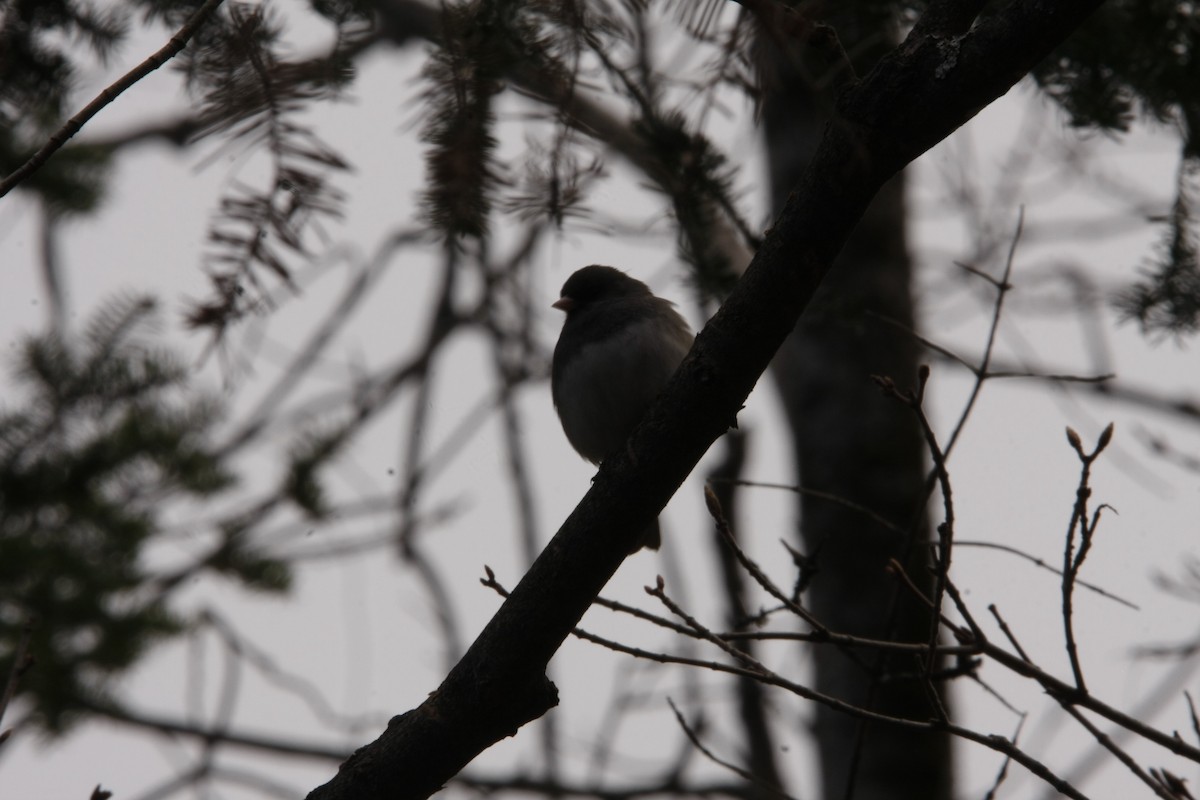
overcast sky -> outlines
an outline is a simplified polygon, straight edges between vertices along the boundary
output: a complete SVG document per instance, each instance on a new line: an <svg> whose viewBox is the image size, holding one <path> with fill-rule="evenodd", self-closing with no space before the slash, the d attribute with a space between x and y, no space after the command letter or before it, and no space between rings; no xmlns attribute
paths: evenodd
<svg viewBox="0 0 1200 800"><path fill-rule="evenodd" d="M986 332L987 290L951 265L975 256L960 202L948 197L948 185L968 182L986 197L1013 168L1011 148L1034 144L1038 154L1015 201L1025 204L1026 235L1017 252L1009 313L1001 330L997 354L1032 369L1092 375L1101 366L1091 355L1103 349L1120 379L1175 397L1200 397L1200 371L1188 344L1153 345L1105 311L1103 344L1076 316L1043 308L1065 293L1055 276L1073 268L1108 289L1127 279L1149 251L1154 232L1129 206L1143 194L1167 210L1176 157L1171 137L1142 129L1116 143L1097 136L1084 143L1026 89L1018 89L916 164L911 196L925 335L967 356L979 356ZM1130 646L1193 636L1196 608L1165 596L1151 585L1155 570L1176 571L1184 555L1195 554L1200 479L1149 455L1136 436L1147 431L1195 454L1200 430L1138 408L1064 393L1032 380L988 383L951 463L959 540L1004 543L1057 563L1080 469L1062 431L1071 424L1089 444L1113 420L1118 438L1095 470L1095 499L1120 511L1104 520L1084 577L1140 605L1138 612L1086 593L1078 600L1077 625L1091 689L1113 704L1131 710L1161 678L1161 669L1130 660ZM60 247L72 320L83 319L115 291L151 292L162 299L166 338L191 356L200 382L226 395L235 408L248 409L324 309L330 308L352 275L341 260L302 278L303 293L280 304L245 370L222 371L220 358L198 359L208 342L179 325L185 299L201 297L208 287L199 267L208 218L231 175L254 176L254 165L234 153L199 169L212 144L179 153L160 146L143 147L120 162L103 212L67 225ZM304 567L288 598L249 597L226 584L204 580L181 598L187 608L216 608L276 662L317 685L339 714L386 717L417 705L444 675L443 655L428 597L389 552ZM363 59L350 102L322 108L313 120L325 140L349 156L356 171L336 180L349 199L345 221L328 227L329 251L369 256L387 232L415 226L423 169L417 133L420 52L380 50ZM469 642L499 603L478 581L486 563L511 587L522 572L498 429L494 419L428 489L427 507L455 501L462 512L431 541ZM20 734L0 759L0 795L15 798L84 798L96 783L132 799L188 763L193 747L91 724L52 744ZM417 347L437 262L417 248L398 256L353 327L340 337L303 393L338 386ZM1004 553L965 546L955 551L955 576L980 617L997 602L1027 648L1065 675L1056 577ZM612 263L647 281L700 325L668 235L634 240L570 229L535 256L546 303L538 333L550 349L562 319L549 307L567 274L586 263ZM583 770L587 743L601 727L616 688L683 690L681 675L637 668L591 645L570 640L553 663L568 767ZM665 553L631 557L604 593L632 603L647 604L641 588L663 573L671 590L701 612L711 611L712 568L693 541L706 530L700 482L693 476L667 508ZM592 470L567 446L552 410L547 383L533 383L520 396L544 542L586 491ZM211 638L202 652L182 639L156 653L120 686L137 708L208 719L215 705L223 662ZM37 212L16 193L0 202L0 339L8 348L45 322L46 302L38 277ZM247 673L234 718L240 728L351 748L376 737L377 727L344 737L260 677ZM384 493L397 487L406 399L375 426L331 476L338 495ZM429 442L442 442L486 392L490 370L482 342L462 339L438 367ZM983 673L1010 702L1031 712L1023 742L1063 772L1085 751L1078 736L1059 736L1042 694L990 668ZM788 454L781 450L774 390L764 378L741 417L755 448L750 479L793 484ZM743 524L754 552L787 584L787 565L777 544L795 520L791 496L783 491L749 490ZM138 85L96 119L87 132L99 134L185 109L174 75L163 69ZM676 738L659 696L654 712L632 716L617 734L614 767L629 774L652 773L664 742ZM636 222L662 214L660 202L615 162L594 204ZM971 384L967 372L934 360L930 403L942 434L952 429ZM969 725L1010 735L1019 720L980 690L965 683L956 693ZM963 745L959 787L963 797L980 797L1000 764L993 752ZM734 158L752 157L755 134L749 109L736 104L716 136ZM303 793L333 773L334 765L282 761L262 772ZM583 625L625 640L666 648L670 639L593 611ZM535 752L532 726L479 759L497 770ZM158 45L138 35L107 71L81 84L83 98ZM520 101L506 101L501 154L515 157L524 147ZM1130 187L1109 197L1101 181L1074 179L1065 153L1083 148L1088 168ZM274 452L243 462L251 485L272 480L288 442L280 439ZM763 220L759 163L747 161L740 176L751 220ZM1129 778L1117 768L1092 785L1096 797L1128 796ZM1181 700L1154 721L1166 730L1190 728ZM811 772L800 755L788 764L801 796L811 796ZM1014 769L1007 797L1038 797L1036 782ZM1015 230L1017 210L1012 204L986 212L997 231ZM775 649L776 668L804 675L804 659ZM254 753L233 755L227 763L258 767L271 762ZM780 698L779 707L796 719L811 713L803 705ZM164 560L188 551L186 536L159 553ZM253 339L235 333L231 354ZM996 273L1003 264L995 258L977 266Z"/></svg>

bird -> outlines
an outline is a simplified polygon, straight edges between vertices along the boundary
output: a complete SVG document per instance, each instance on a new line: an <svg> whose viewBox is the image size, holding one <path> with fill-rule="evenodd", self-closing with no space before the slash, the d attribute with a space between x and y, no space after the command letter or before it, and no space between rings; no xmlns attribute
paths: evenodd
<svg viewBox="0 0 1200 800"><path fill-rule="evenodd" d="M569 444L584 458L595 465L626 445L629 436L691 348L695 336L672 302L654 295L646 284L611 266L589 265L575 271L562 286L559 299L551 305L567 315L552 357L551 386L553 402ZM661 546L661 532L657 517L641 536L631 553L644 547L655 550Z"/></svg>

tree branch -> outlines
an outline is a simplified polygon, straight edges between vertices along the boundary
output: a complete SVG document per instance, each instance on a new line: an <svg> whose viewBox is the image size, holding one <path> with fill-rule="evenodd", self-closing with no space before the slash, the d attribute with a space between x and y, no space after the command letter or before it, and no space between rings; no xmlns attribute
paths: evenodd
<svg viewBox="0 0 1200 800"><path fill-rule="evenodd" d="M645 525L660 511L714 440L726 430L783 340L790 333L860 216L885 181L1013 86L1100 5L1100 0L1065 0L1051 5L1033 0L1016 0L954 41L912 36L839 97L840 124L829 126L817 152L774 227L725 303L697 338L695 346L628 444L603 464L588 493L440 687L419 707L394 719L379 739L355 752L333 780L310 793L312 800L428 797L484 749L546 712L557 702L557 691L544 674L549 660L629 552Z"/></svg>
<svg viewBox="0 0 1200 800"><path fill-rule="evenodd" d="M187 21L165 45L108 87L50 137L44 145L20 167L0 182L0 197L4 196L39 168L92 118L129 88L182 51L194 34L224 0L207 0Z"/></svg>

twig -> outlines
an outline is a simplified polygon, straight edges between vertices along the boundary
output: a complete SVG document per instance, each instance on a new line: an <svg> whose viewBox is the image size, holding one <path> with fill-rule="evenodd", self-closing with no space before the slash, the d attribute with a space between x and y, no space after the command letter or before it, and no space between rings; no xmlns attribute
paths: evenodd
<svg viewBox="0 0 1200 800"><path fill-rule="evenodd" d="M741 630L715 633L719 638L731 642L742 640L767 641L796 641L906 653L925 654L928 648L927 642L907 642L875 639L847 634L830 632L826 634L783 631L747 631ZM642 609L599 596L593 604L620 613L627 614L678 634L700 640L705 639L693 629ZM938 645L937 655L967 656L978 654L980 649L973 645ZM484 564L485 577L480 578L481 585L491 589L503 598L508 598L508 589L498 582L491 567ZM576 628L573 634L592 641L598 638Z"/></svg>
<svg viewBox="0 0 1200 800"><path fill-rule="evenodd" d="M974 370L976 377L971 393L945 446L946 455L952 452L981 391L983 383L987 379L1005 298L1007 294L1012 288L1010 281L1014 263L1016 250L1021 237L1024 225L1024 206L1019 208L1017 224L1009 247L1002 276L999 280L987 279L997 290L997 295L982 359L978 368Z"/></svg>
<svg viewBox="0 0 1200 800"><path fill-rule="evenodd" d="M889 558L887 569L899 577L903 586L920 602L932 610L934 606L933 602L920 588L907 573L902 564L895 558ZM940 614L941 621L952 633L958 640L967 640L971 633L956 624L944 614Z"/></svg>
<svg viewBox="0 0 1200 800"><path fill-rule="evenodd" d="M1076 577L1092 545L1092 536L1101 512L1106 506L1099 507L1089 521L1087 502L1092 493L1089 484L1091 465L1109 443L1113 435L1114 426L1110 423L1101 434L1094 450L1090 454L1084 453L1079 435L1071 428L1067 427L1067 439L1082 463L1081 474L1064 547L1063 577L1061 582L1062 612L1067 651L1078 691L1086 692L1073 626L1073 596ZM1079 547L1075 551L1075 530L1079 529Z"/></svg>
<svg viewBox="0 0 1200 800"><path fill-rule="evenodd" d="M532 346L525 336L527 330L507 331L498 312L504 298L497 296L509 277L518 274L517 264L528 259L548 228L548 224L536 223L528 226L519 245L505 263L493 266L481 262L487 298L480 303L491 348L493 365L499 385L497 391L502 420L509 477L516 507L523 555L528 565L537 557L540 542L534 498L533 484L523 447L522 422L519 408L513 396L529 373L519 357ZM528 323L528 309L524 308L523 322ZM523 304L515 297L518 308ZM512 356L514 348L519 355Z"/></svg>
<svg viewBox="0 0 1200 800"><path fill-rule="evenodd" d="M672 699L668 697L667 702L680 726L687 737L699 751L714 763L731 771L758 787L776 796L791 800L795 800L791 795L769 782L761 780L753 774L735 765L720 758L710 751L701 741L698 735L688 724Z"/></svg>
<svg viewBox="0 0 1200 800"><path fill-rule="evenodd" d="M459 659L464 649L449 593L439 573L418 542L415 511L419 494L427 475L422 459L428 426L427 414L431 408L433 358L453 330L464 322L454 311L452 303L459 272L461 254L453 247L446 249L441 283L436 307L429 323L422 349L425 356L423 366L416 376L417 384L408 434L404 449L404 476L398 499L397 545L403 559L414 566L429 592L445 645L445 665L447 673Z"/></svg>
<svg viewBox="0 0 1200 800"><path fill-rule="evenodd" d="M386 719L374 719L369 716L354 717L343 714L326 698L317 684L298 674L290 672L276 662L268 652L260 648L250 639L240 634L232 623L213 609L207 608L200 613L199 621L213 630L229 649L256 670L264 681L283 692L297 698L320 721L328 728L333 728L349 732L360 732L381 724L386 724Z"/></svg>
<svg viewBox="0 0 1200 800"><path fill-rule="evenodd" d="M667 597L660 579L654 588L646 587L646 591L656 598L708 640L743 662L750 661L745 669L727 665L718 665L719 671L735 671L739 674L755 675L764 682L784 689L806 699L821 703L839 711L850 714L861 719L899 725L916 730L943 730L952 735L978 743L1009 756L1061 793L1076 800L1088 800L1085 796L1069 783L1055 774L1039 761L1026 753L1002 736L985 734L945 721L930 722L887 715L854 705L785 679L722 640L681 609Z"/></svg>
<svg viewBox="0 0 1200 800"><path fill-rule="evenodd" d="M602 597L597 597L592 603L618 613L623 613L648 622L681 635L695 637L694 632L685 626L639 608ZM495 574L491 567L484 564L485 577L479 580L482 585L495 591L503 598L507 598L509 594L508 590L496 580Z"/></svg>
<svg viewBox="0 0 1200 800"><path fill-rule="evenodd" d="M715 493L710 486L706 485L704 491L706 506L716 525L726 542L732 549L740 563L762 588L778 600L793 613L803 619L819 634L827 634L828 630L813 614L783 593L762 571L754 561L747 556L737 543L729 527Z"/></svg>
<svg viewBox="0 0 1200 800"><path fill-rule="evenodd" d="M666 595L664 581L660 575L654 587L645 587L646 593L656 598L674 614L684 621L686 625L707 641L716 645L727 654L743 664L752 673L768 678L775 674L751 655L722 639L690 615Z"/></svg>
<svg viewBox="0 0 1200 800"><path fill-rule="evenodd" d="M7 195L11 190L36 171L92 118L130 87L182 51L196 31L224 0L207 0L187 21L165 45L104 90L49 138L46 143L23 164L0 182L0 197Z"/></svg>
<svg viewBox="0 0 1200 800"><path fill-rule="evenodd" d="M885 393L909 406L915 415L924 437L934 464L934 472L943 498L943 521L937 526L938 548L934 571L935 584L928 640L930 649L925 664L926 677L932 674L935 658L933 654L940 628L940 621L952 557L954 525L955 518L952 491L946 461L948 450L943 450L923 409L923 401L930 372L928 366L923 364L918 368L918 382L915 391L901 392L890 378L876 376L875 380ZM970 409L970 402L960 418L960 424L965 421ZM972 620L970 624L973 629L977 627Z"/></svg>
<svg viewBox="0 0 1200 800"><path fill-rule="evenodd" d="M868 311L866 315L904 332L927 349L940 356L941 360L950 362L962 367L977 377L988 379L1034 379L1060 383L1079 383L1093 385L1095 392L1133 403L1184 416L1193 420L1200 416L1200 406L1188 399L1168 401L1155 397L1146 391L1124 387L1113 383L1117 377L1115 373L1102 373L1094 375L1079 375L1070 373L1038 371L1021 367L1004 361L1002 367L983 372L969 359L921 334L909 325L880 313ZM993 357L991 363L1002 363Z"/></svg>
<svg viewBox="0 0 1200 800"><path fill-rule="evenodd" d="M1061 577L1062 571L1038 557L1012 546L994 542L956 539L955 544L956 548L979 548L999 550L1026 560L1038 567ZM1077 579L1076 585L1129 608L1135 610L1140 610L1139 606L1131 601L1121 597L1095 584Z"/></svg>
<svg viewBox="0 0 1200 800"><path fill-rule="evenodd" d="M1200 457L1188 453L1172 445L1165 437L1157 435L1147 429L1140 427L1135 431L1135 435L1152 454L1161 459L1191 472L1200 473Z"/></svg>
<svg viewBox="0 0 1200 800"><path fill-rule="evenodd" d="M1023 648L994 604L989 604L988 609L992 614L1005 636L1021 658L1026 662L1032 664L1033 662Z"/></svg>
<svg viewBox="0 0 1200 800"><path fill-rule="evenodd" d="M1177 755L1200 764L1200 748L1187 744L1179 737L1156 729L1146 724L1139 719L1116 709L1095 697L1049 674L1036 665L1021 658L988 641L980 643L983 654L1017 674L1035 680L1045 691L1056 699L1064 698L1073 704L1090 710L1147 741L1152 742Z"/></svg>
<svg viewBox="0 0 1200 800"><path fill-rule="evenodd" d="M66 337L67 310L66 305L63 266L61 262L61 253L59 233L60 217L50 201L43 198L38 204L39 216L38 225L41 272L48 310L48 328L59 337Z"/></svg>
<svg viewBox="0 0 1200 800"><path fill-rule="evenodd" d="M933 682L934 676L932 671L928 666L930 659L923 659L916 655L915 659L920 677L918 682L926 697L926 701L933 710L934 718L941 723L948 723L950 718L947 710ZM863 726L861 735L865 737L865 728ZM847 797L852 796L847 792ZM966 663L970 664L969 659Z"/></svg>
<svg viewBox="0 0 1200 800"><path fill-rule="evenodd" d="M352 752L346 748L304 743L248 734L240 734L226 729L137 712L113 705L89 705L83 709L97 714L106 719L166 735L189 737L203 743L236 746L278 755L325 760L336 764L345 760Z"/></svg>
<svg viewBox="0 0 1200 800"><path fill-rule="evenodd" d="M265 430L278 414L279 410L292 391L309 372L334 337L353 317L352 311L368 296L376 283L387 274L391 256L405 247L422 241L427 233L422 230L411 229L393 232L378 249L368 265L360 268L345 290L342 296L281 373L280 377L264 394L235 433L222 448L223 455L228 455L249 443Z"/></svg>
<svg viewBox="0 0 1200 800"><path fill-rule="evenodd" d="M1193 730L1197 737L1197 740L1200 741L1200 718L1198 718L1196 708L1192 698L1189 692L1185 690L1184 693L1189 708L1189 712Z"/></svg>
<svg viewBox="0 0 1200 800"><path fill-rule="evenodd" d="M1078 709L1066 702L1062 702L1063 709L1079 722L1096 740L1100 744L1111 753L1156 794L1164 800L1179 800L1179 796L1168 792L1163 785L1141 769L1134 759L1114 742L1111 738L1092 723Z"/></svg>
<svg viewBox="0 0 1200 800"><path fill-rule="evenodd" d="M1011 758L1006 755L996 776L992 785L983 800L994 800L997 792L1007 776L1009 766L1011 762ZM1015 745L1023 728L1027 715L1021 714L1016 728L1011 739Z"/></svg>
<svg viewBox="0 0 1200 800"><path fill-rule="evenodd" d="M684 656L646 650L611 640L580 628L574 628L571 634L577 638L596 644L616 652L659 663L694 667L762 681L775 686L771 681L763 681L763 676L757 671L723 662L711 661Z"/></svg>
<svg viewBox="0 0 1200 800"><path fill-rule="evenodd" d="M1156 768L1152 767L1149 771L1151 776L1167 793L1172 800L1196 800L1187 788L1185 780L1163 768Z"/></svg>
<svg viewBox="0 0 1200 800"><path fill-rule="evenodd" d="M1055 382L1082 383L1103 385L1116 378L1116 373L1106 373L1095 375L1080 375L1057 373L1046 373L1029 370L1002 370L990 372L985 376L991 379L1032 378ZM1100 390L1104 391L1101 385Z"/></svg>
<svg viewBox="0 0 1200 800"><path fill-rule="evenodd" d="M1017 716L1024 716L1025 712L1023 712L1010 702L997 690L987 683L977 673L969 676L984 692L991 696L1005 708Z"/></svg>
<svg viewBox="0 0 1200 800"><path fill-rule="evenodd" d="M1008 756L1061 793L1076 800L1088 800L1083 794L1005 737L980 733L946 721L931 722L891 716L860 707L821 693L783 678L714 633L698 622L667 597L660 579L655 588L647 587L647 591L683 620L700 638L713 643L746 665L741 666L647 651L621 644L576 628L573 632L576 637L637 657L661 663L691 666L754 679L783 689L798 696L865 720L897 725L916 730L944 730L950 734L985 746ZM1062 684L1026 662L1018 660L984 640L979 643L994 657L1009 666L1018 665L1014 671L1037 680L1052 691ZM1080 703L1106 715L1121 715L1092 698L1083 697ZM481 581L490 586L496 582L491 569L486 569L487 577ZM1173 751L1182 754L1190 748L1178 741ZM1163 743L1167 737L1151 730L1153 740ZM1147 728L1132 720L1127 720L1143 729ZM503 591L498 584L492 588ZM903 571L898 569L898 573L905 578Z"/></svg>
<svg viewBox="0 0 1200 800"><path fill-rule="evenodd" d="M654 587L645 587L646 592L660 601L674 614L679 617L704 640L715 645L745 666L738 668L738 673L754 676L765 683L783 688L805 699L823 703L833 708L870 720L889 722L926 729L933 727L932 723L892 716L862 708L788 680L769 669L751 655L733 646L700 623L666 595L664 584L660 575Z"/></svg>
<svg viewBox="0 0 1200 800"><path fill-rule="evenodd" d="M945 588L956 608L956 609L963 618L971 632L971 641L979 641L986 638L982 630L974 618L953 581L947 576L945 583Z"/></svg>
<svg viewBox="0 0 1200 800"><path fill-rule="evenodd" d="M784 490L800 495L829 501L861 514L887 530L906 536L908 531L874 511L862 505L834 493L789 484L743 480L728 480L717 478L710 478L709 482L717 483L726 482L736 486L756 488Z"/></svg>

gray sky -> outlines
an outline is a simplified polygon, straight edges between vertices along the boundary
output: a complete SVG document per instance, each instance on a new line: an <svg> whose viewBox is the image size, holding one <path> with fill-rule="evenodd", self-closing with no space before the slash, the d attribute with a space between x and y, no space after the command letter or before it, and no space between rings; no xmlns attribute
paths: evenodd
<svg viewBox="0 0 1200 800"><path fill-rule="evenodd" d="M1160 679L1161 669L1130 660L1129 646L1194 635L1195 608L1160 594L1150 583L1154 570L1175 571L1183 555L1195 553L1200 479L1149 456L1135 435L1146 429L1195 454L1200 431L1138 408L1066 395L1031 380L988 383L951 463L959 540L1002 542L1057 564L1080 469L1062 431L1069 423L1090 444L1109 420L1117 424L1117 439L1095 469L1095 502L1110 502L1121 514L1106 516L1084 576L1141 605L1136 612L1084 592L1078 602L1077 625L1091 689L1112 704L1131 710ZM1110 222L1137 216L1121 204L1139 196L1132 189L1110 199L1095 180L1072 178L1063 152L1082 147L1088 167L1128 183L1167 208L1175 160L1171 138L1140 129L1117 144L1098 137L1084 144L1024 88L1001 101L915 165L912 240L921 271L924 334L968 357L979 356L986 333L986 292L950 262L977 258L961 202L946 198L958 175L969 175L1004 251L1017 219L1014 206L987 207L1002 177L1016 174L1008 151L1036 136L1038 155L1014 200L1025 205L1026 235L1017 252L1014 283L996 354L1034 369L1092 374L1093 336L1072 315L1037 310L1064 291L1051 277L1068 268L1084 271L1106 289L1127 278L1149 250L1153 229ZM339 714L385 717L417 705L445 673L430 600L389 552L301 568L291 597L250 597L220 582L205 580L182 597L185 608L216 608L276 663L316 684ZM198 264L210 212L230 175L252 179L255 164L233 157L196 169L211 144L180 154L155 145L119 162L108 203L99 215L69 223L61 245L73 320L88 316L98 300L120 290L152 291L164 302L167 339L197 357L207 342L180 329L182 302L207 290ZM369 254L387 231L414 226L423 168L416 127L419 53L387 50L364 59L351 102L323 108L313 119L326 141L351 156L356 172L336 179L349 198L345 222L328 226L330 249ZM522 574L498 428L494 419L430 487L423 504L461 503L463 512L429 542L469 641L499 604L478 582L486 563L510 587ZM187 764L196 746L88 724L62 741L47 743L20 734L0 760L0 794L15 798L82 798L99 782L123 799L136 797ZM339 386L409 350L428 310L433 260L418 248L396 258L359 319L337 342L302 394ZM566 737L565 766L586 773L586 743L601 729L614 691L666 689L676 698L713 683L710 676L654 671L572 639L552 663L563 702L553 713ZM996 602L1027 648L1066 676L1055 577L1007 554L965 546L956 550L954 574L979 618ZM699 325L668 236L631 241L571 229L536 256L546 305L538 333L550 348L561 320L549 305L566 275L585 263L613 263L648 281ZM706 532L700 481L693 476L667 508L663 560L646 552L627 561L604 594L648 605L642 587L664 573L669 589L701 614L712 612L713 567L690 541ZM259 353L231 385L216 358L197 363L197 376L243 410L251 407L303 335L346 285L350 273L336 265L309 281L268 320ZM202 647L182 640L162 648L120 684L124 695L144 710L211 719L224 667L219 648L209 636ZM544 542L587 489L591 468L566 445L542 382L521 393ZM0 340L9 344L43 323L46 304L37 278L36 212L15 194L0 204L0 260L4 265ZM1112 369L1124 382L1156 388L1168 396L1200 396L1194 351L1169 342L1151 348L1131 325L1116 327L1104 312ZM289 696L247 671L233 718L237 728L352 748L375 737L376 729L342 737ZM397 487L406 398L330 474L337 493L384 493ZM429 442L442 442L479 400L490 370L481 342L463 339L438 367ZM1083 738L1045 722L1054 715L1041 693L989 666L983 674L1011 702L1030 713L1023 741L1061 772L1091 748ZM777 543L795 519L790 494L749 489L743 526L755 555L786 585L789 566ZM615 740L614 772L649 774L676 731L658 695L655 710L626 719ZM794 483L788 456L779 450L775 391L764 379L741 417L754 440L753 481ZM138 85L90 126L98 134L175 111L182 105L175 78L165 69ZM661 216L661 206L618 165L594 202L632 222ZM334 767L232 752L224 763L250 766L303 793L332 774ZM971 384L965 371L934 361L931 405L943 436L953 427ZM963 682L955 694L967 724L1004 735L1016 728L1018 718L976 687ZM999 765L996 753L964 744L959 788L963 797L981 796ZM583 626L650 647L675 647L668 638L593 610ZM478 767L533 763L536 737L532 727L481 756ZM753 133L749 110L737 103L714 137L732 154L749 154ZM269 454L244 462L252 487L275 479L289 440L280 437ZM1097 798L1140 794L1121 769L1110 769L1084 786ZM502 155L522 151L522 102L507 102ZM741 164L749 219L762 219L758 163ZM801 737L794 738L789 766L801 797L812 791ZM775 667L803 676L808 665L789 648L767 649ZM1005 797L1038 797L1042 787L1014 767ZM1154 721L1163 729L1191 729L1179 700ZM111 67L118 73L155 45L139 36ZM184 534L154 554L165 561L180 558L198 545ZM779 697L780 714L799 720L810 714L803 704ZM1097 216L1110 221L1081 235L1062 235ZM993 256L975 266L998 272L1002 260ZM80 87L89 98L110 75ZM1146 763L1179 767L1160 753ZM714 746L736 751L717 731Z"/></svg>

